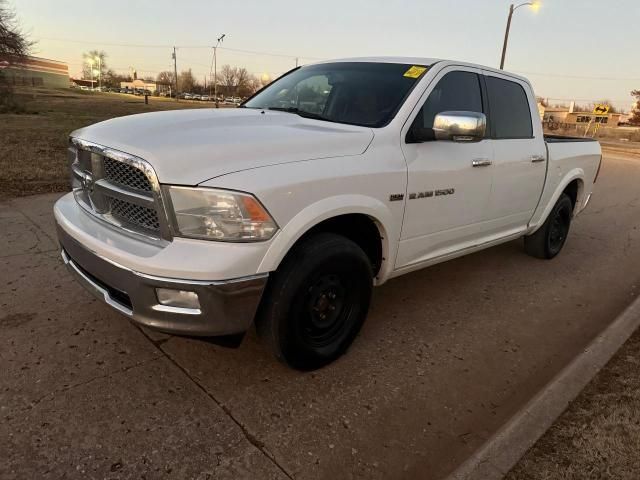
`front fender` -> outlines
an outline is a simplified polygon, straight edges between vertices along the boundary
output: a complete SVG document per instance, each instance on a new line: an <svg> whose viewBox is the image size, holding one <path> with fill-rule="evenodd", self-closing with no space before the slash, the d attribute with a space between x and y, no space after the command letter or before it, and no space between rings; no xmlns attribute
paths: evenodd
<svg viewBox="0 0 640 480"><path fill-rule="evenodd" d="M323 199L309 205L299 212L285 225L281 229L273 240L256 273L263 273L276 270L283 259L297 241L313 227L328 219L347 214L363 214L369 216L376 224L381 236L383 262L378 276L377 283L382 283L388 276L395 262L395 253L390 247L390 238L397 238L398 232L388 231L392 223L392 213L386 205L377 199L363 195L351 194L344 194Z"/></svg>

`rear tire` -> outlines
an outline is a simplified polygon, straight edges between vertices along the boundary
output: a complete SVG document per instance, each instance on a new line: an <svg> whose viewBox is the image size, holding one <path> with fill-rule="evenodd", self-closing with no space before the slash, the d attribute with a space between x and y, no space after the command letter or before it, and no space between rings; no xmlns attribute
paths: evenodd
<svg viewBox="0 0 640 480"><path fill-rule="evenodd" d="M567 194L563 193L557 201L543 225L533 234L525 237L525 251L530 255L537 258L546 259L552 259L561 251L566 241L569 232L573 211L573 204L570 198Z"/></svg>
<svg viewBox="0 0 640 480"><path fill-rule="evenodd" d="M272 274L256 320L257 333L271 348L277 358L294 368L301 370L311 370L319 368L333 361L343 354L354 340L366 317L371 297L373 273L370 261L361 248L349 239L330 233L321 233L304 240L289 253L277 271Z"/></svg>

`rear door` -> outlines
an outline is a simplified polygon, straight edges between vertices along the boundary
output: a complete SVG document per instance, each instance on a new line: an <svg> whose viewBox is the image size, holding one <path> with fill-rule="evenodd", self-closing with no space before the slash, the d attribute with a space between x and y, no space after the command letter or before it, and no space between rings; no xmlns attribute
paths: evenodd
<svg viewBox="0 0 640 480"><path fill-rule="evenodd" d="M484 76L489 106L488 123L494 155L492 192L488 203L486 219L491 227L492 232L499 235L509 235L525 229L538 203L545 180L547 164L546 159L546 149L540 122L535 121L532 112L537 112L537 106L531 87L525 82L519 79L498 73L485 71Z"/></svg>
<svg viewBox="0 0 640 480"><path fill-rule="evenodd" d="M407 162L408 170L407 197L402 231L396 264L396 268L410 267L478 243L486 234L483 222L491 189L493 152L488 138L479 142L464 143L434 140L421 143L407 143L406 135L413 122L420 122L424 128L432 128L435 115L447 111L468 111L485 113L486 105L482 93L481 71L477 68L452 66L442 70L430 84L402 131L401 145Z"/></svg>

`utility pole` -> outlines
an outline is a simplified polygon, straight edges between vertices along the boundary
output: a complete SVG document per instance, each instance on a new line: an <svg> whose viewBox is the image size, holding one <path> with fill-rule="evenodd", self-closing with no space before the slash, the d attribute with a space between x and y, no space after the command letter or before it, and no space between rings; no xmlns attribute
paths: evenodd
<svg viewBox="0 0 640 480"><path fill-rule="evenodd" d="M177 67L176 46L173 47L173 52L172 57L174 61L174 79L175 89L176 101L178 101L178 86L177 81L178 83L177 68Z"/></svg>
<svg viewBox="0 0 640 480"><path fill-rule="evenodd" d="M297 56L295 59L295 64L296 68L298 67L298 63L299 59Z"/></svg>
<svg viewBox="0 0 640 480"><path fill-rule="evenodd" d="M216 45L212 47L213 49L213 68L214 76L213 83L215 103L216 108L219 108L219 104L217 92L217 49L220 43L222 43L226 35L227 34L222 34L217 40Z"/></svg>

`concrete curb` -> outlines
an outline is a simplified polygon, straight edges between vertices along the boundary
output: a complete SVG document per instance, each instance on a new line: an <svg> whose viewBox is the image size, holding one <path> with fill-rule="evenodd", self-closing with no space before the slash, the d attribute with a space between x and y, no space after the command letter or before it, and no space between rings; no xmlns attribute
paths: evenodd
<svg viewBox="0 0 640 480"><path fill-rule="evenodd" d="M564 411L568 405L606 364L640 325L640 296L579 355L555 377L518 412L446 479L449 480L490 480L503 478Z"/></svg>

